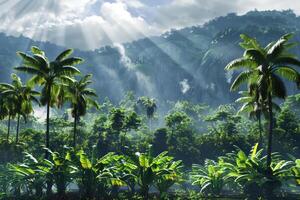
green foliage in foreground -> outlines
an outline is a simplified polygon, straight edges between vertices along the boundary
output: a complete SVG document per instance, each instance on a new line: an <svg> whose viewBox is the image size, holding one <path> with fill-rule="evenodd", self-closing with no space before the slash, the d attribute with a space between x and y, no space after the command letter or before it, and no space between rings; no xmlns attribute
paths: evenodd
<svg viewBox="0 0 300 200"><path fill-rule="evenodd" d="M51 195L53 191L51 188L53 185L59 196L65 196L67 188L69 184L76 184L79 188L79 193L82 198L91 199L95 198L100 199L106 199L117 194L121 187L128 187L129 191L128 195L132 197L135 193L135 186L139 185L141 193L147 199L150 187L155 187L159 192L162 197L168 192L169 188L175 184L180 182L182 175L182 166L181 161L174 161L173 157L168 156L166 151L153 158L150 154L138 153L130 156L120 155L113 153L109 153L98 159L90 158L82 151L67 150L65 154L61 154L57 152L51 152L51 159L36 159L33 155L26 153L24 162L17 164L9 164L1 170L1 192L17 197L24 196L31 197L29 196L43 197L43 190L47 190L47 195Z"/></svg>
<svg viewBox="0 0 300 200"><path fill-rule="evenodd" d="M267 159L265 155L263 155L263 149L258 150L258 144L256 144L248 155L243 151L237 148L237 150L224 156L220 157L217 161L209 160L206 161L204 166L198 165L194 165L192 169L191 176L194 185L199 185L201 189L200 192L204 192L210 194L220 194L226 190L227 192L238 191L248 195L252 198L265 197L269 199L275 198L275 192L278 192L283 184L290 184L289 180L294 181L294 185L298 179L297 175L299 168L299 160L293 161L289 161L282 159L281 155L277 153L273 153L271 167L272 172L271 175L268 171Z"/></svg>
<svg viewBox="0 0 300 200"><path fill-rule="evenodd" d="M105 199L116 198L124 195L128 198L133 198L138 193L146 199L151 198L149 188L154 187L160 199L168 199L171 195L167 193L173 185L185 183L190 184L200 187L199 193L205 196L240 195L254 199L261 197L268 199L272 199L281 193L281 186L286 185L294 187L300 184L300 163L299 159L292 161L286 160L278 153L273 153L271 166L272 174L268 174L268 167L266 159L262 149L258 150L258 143L252 149L248 155L239 148L232 152L220 157L217 161L211 160L206 160L204 165L193 164L192 169L185 172L190 176L183 176L184 169L181 161L176 161L164 152L155 157L152 156L148 153L138 153L129 156L116 154L112 152L107 154L100 158L90 157L82 150L78 151L72 149L64 151L66 153L50 152L52 159L38 159L26 152L24 162L16 164L8 164L2 167L0 175L1 192L9 196L20 197L41 197L56 195L63 197L68 195L68 187L75 184L82 199ZM57 194L52 194L55 190Z"/></svg>

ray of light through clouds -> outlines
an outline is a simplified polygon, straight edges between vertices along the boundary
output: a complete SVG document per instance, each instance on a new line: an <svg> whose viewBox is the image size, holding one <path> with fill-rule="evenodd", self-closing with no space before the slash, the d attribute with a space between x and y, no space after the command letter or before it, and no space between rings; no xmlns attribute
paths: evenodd
<svg viewBox="0 0 300 200"><path fill-rule="evenodd" d="M140 86L141 86L146 94L151 94L151 96L158 97L158 95L156 92L155 87L151 81L149 77L137 70L135 65L131 60L126 54L126 52L125 48L122 44L118 43L114 43L113 45L118 51L120 55L120 62L129 70L133 73L135 73L136 76Z"/></svg>
<svg viewBox="0 0 300 200"><path fill-rule="evenodd" d="M232 0L230 1L218 0L130 0L30 0L0 0L0 31L15 36L22 35L36 40L47 41L65 46L84 49L94 49L106 45L131 41L147 36L158 35L172 28L179 28L194 25L201 24L215 17L223 15L232 12L236 12L242 14L250 10L256 9L260 10L273 9L281 10L284 9L293 9L298 15L300 12L300 4L295 3L295 0Z"/></svg>

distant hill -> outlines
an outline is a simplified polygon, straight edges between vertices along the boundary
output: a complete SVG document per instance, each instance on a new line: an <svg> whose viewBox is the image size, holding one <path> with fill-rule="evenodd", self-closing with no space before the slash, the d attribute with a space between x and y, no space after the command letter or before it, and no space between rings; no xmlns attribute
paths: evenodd
<svg viewBox="0 0 300 200"><path fill-rule="evenodd" d="M132 90L138 95L150 95L162 100L180 100L185 99L197 102L202 102L214 105L231 102L238 94L229 92L229 84L232 74L225 74L224 67L229 61L242 55L242 51L238 44L240 40L239 34L244 33L254 37L266 44L286 33L293 31L296 35L295 39L300 41L300 18L290 11L253 11L241 16L233 14L217 18L201 26L190 27L179 30L172 30L160 36L142 39L129 43L103 47L94 51L84 51L76 50L75 54L84 58L86 62L80 68L83 73L90 73L94 75L94 87L102 98L107 96L117 102L126 91ZM43 48L52 58L65 48L48 43L36 42L24 37L11 37L1 33L0 38L0 81L8 81L12 68L18 64L19 60L14 52L19 50L26 51L32 45L37 45ZM300 47L296 47L296 52L300 57ZM289 87L290 92L295 92L295 87Z"/></svg>

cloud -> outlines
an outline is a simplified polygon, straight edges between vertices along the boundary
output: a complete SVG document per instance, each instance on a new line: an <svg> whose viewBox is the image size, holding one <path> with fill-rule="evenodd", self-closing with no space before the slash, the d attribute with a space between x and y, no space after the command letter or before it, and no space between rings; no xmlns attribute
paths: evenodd
<svg viewBox="0 0 300 200"><path fill-rule="evenodd" d="M66 46L84 49L94 49L106 45L116 43L121 43L130 41L150 35L159 34L161 31L147 23L142 17L132 15L128 8L141 8L145 5L136 0L120 0L112 2L97 0L87 1L89 0L47 0L44 4L39 0L22 0L15 3L4 3L3 7L14 11L13 12L1 13L0 22L0 31L8 34L17 36L21 34L36 40L49 41L58 44Z"/></svg>
<svg viewBox="0 0 300 200"><path fill-rule="evenodd" d="M118 51L120 55L120 63L128 70L135 74L135 78L136 77L139 84L138 86L141 90L143 92L146 94L150 94L152 96L157 97L159 96L156 91L155 87L153 83L150 79L151 78L147 76L143 73L136 69L136 67L134 63L133 64L131 60L126 54L126 50L124 46L122 44L118 43L113 43L114 46Z"/></svg>
<svg viewBox="0 0 300 200"><path fill-rule="evenodd" d="M280 10L292 8L298 15L300 12L300 4L295 3L295 0L232 0L228 1L220 0L158 0L154 3L150 0L42 0L0 0L0 31L8 34L17 36L21 34L36 40L48 41L65 46L84 49L94 49L106 45L131 41L147 36L156 35L160 34L172 28L180 28L188 26L201 24L213 18L232 12L243 14L248 11L256 9L260 10L273 9Z"/></svg>
<svg viewBox="0 0 300 200"><path fill-rule="evenodd" d="M114 43L114 46L118 51L120 55L120 63L122 63L126 68L130 70L134 69L134 67L135 67L130 58L126 55L126 51L124 46L122 44L118 43Z"/></svg>
<svg viewBox="0 0 300 200"><path fill-rule="evenodd" d="M182 94L184 94L188 92L190 90L190 86L188 82L188 79L185 79L181 81L180 80L179 85L180 85Z"/></svg>

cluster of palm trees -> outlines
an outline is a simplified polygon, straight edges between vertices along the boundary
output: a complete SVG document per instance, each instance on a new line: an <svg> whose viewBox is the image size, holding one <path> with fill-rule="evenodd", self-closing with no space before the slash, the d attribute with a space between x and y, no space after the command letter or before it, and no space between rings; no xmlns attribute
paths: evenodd
<svg viewBox="0 0 300 200"><path fill-rule="evenodd" d="M295 82L300 87L300 73L294 68L300 66L300 62L295 55L289 51L298 44L294 42L290 42L294 34L285 34L276 41L272 42L263 48L255 39L245 35L241 35L242 41L239 45L245 50L243 57L234 60L227 65L225 69L228 70L239 70L240 74L236 78L231 86L231 90L235 90L239 88L242 83L247 83L248 87L248 91L243 93L244 97L237 100L244 103L242 110L245 110L250 113L255 114L260 124L262 113L269 122L268 136L267 143L267 172L272 175L271 163L272 161L272 142L274 122L274 109L279 107L273 102L273 98L284 98L287 96L287 92L283 78L289 81Z"/></svg>
<svg viewBox="0 0 300 200"><path fill-rule="evenodd" d="M23 52L16 52L22 59L22 65L14 69L17 71L24 72L33 76L24 85L18 75L12 74L12 84L8 84L4 83L0 84L1 94L0 106L1 110L1 119L8 117L8 131L7 138L9 138L10 126L10 120L17 116L17 136L16 140L18 141L18 137L20 116L26 117L33 112L33 106L32 102L36 102L38 104L47 108L46 125L46 130L45 147L50 148L50 137L49 130L50 126L49 122L50 116L50 107L61 107L66 102L70 102L74 119L74 132L73 145L76 146L76 124L78 123L80 116L84 115L88 106L90 105L98 107L97 102L92 98L97 96L95 92L87 86L91 83L91 75L82 76L78 81L75 76L80 75L80 70L75 66L83 62L83 59L76 57L70 57L73 52L72 49L65 50L57 56L55 60L51 61L46 57L45 52L34 46L31 49L31 54L27 54ZM34 86L38 86L39 92L34 90ZM46 159L49 156L48 151L46 151Z"/></svg>
<svg viewBox="0 0 300 200"><path fill-rule="evenodd" d="M20 78L15 74L11 75L12 80L12 84L4 83L0 83L1 95L0 105L1 107L1 119L8 117L8 121L7 140L9 139L10 133L10 127L11 119L17 117L16 140L17 143L19 139L19 129L20 119L21 115L26 121L27 116L33 112L33 107L32 102L35 102L39 104L39 100L37 98L40 92L34 91L32 87L27 84L23 84Z"/></svg>

